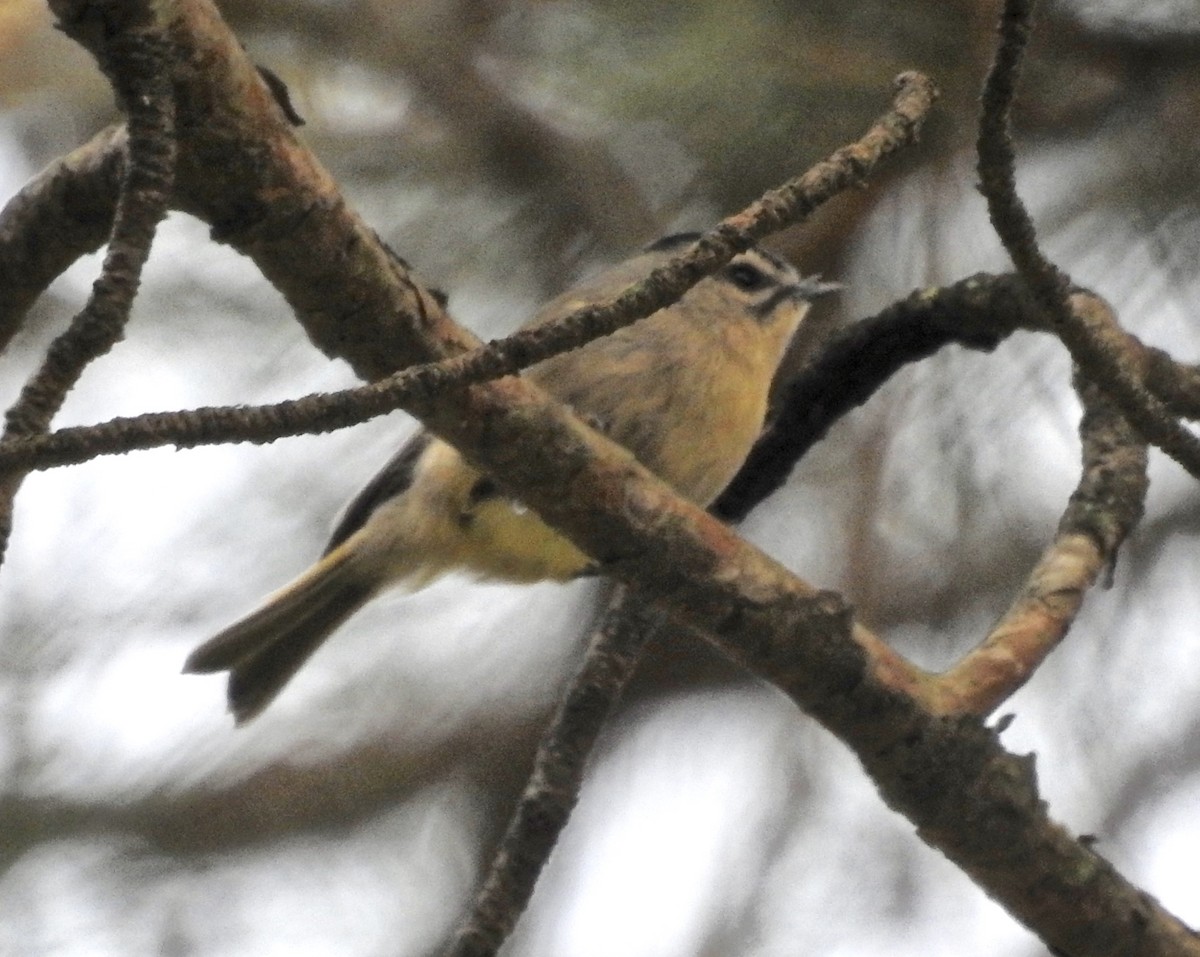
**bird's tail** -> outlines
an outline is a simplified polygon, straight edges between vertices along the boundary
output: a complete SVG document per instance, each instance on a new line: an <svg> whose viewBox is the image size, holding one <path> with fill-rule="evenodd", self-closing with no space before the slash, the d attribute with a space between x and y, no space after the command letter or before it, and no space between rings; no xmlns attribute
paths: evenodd
<svg viewBox="0 0 1200 957"><path fill-rule="evenodd" d="M227 688L228 706L239 726L257 716L273 699L326 638L378 590L378 582L363 574L350 551L341 547L330 553L291 583L269 598L263 605L195 649L188 658L183 669L186 674L230 671Z"/></svg>

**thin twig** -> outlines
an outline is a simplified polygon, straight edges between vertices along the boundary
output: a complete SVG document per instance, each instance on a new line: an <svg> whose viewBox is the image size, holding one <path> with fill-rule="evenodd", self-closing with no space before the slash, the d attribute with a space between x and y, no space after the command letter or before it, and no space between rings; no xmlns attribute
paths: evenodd
<svg viewBox="0 0 1200 957"><path fill-rule="evenodd" d="M124 125L105 128L88 142L43 169L0 209L0 349L6 348L29 307L65 269L82 256L95 251L109 238L125 165L127 138Z"/></svg>
<svg viewBox="0 0 1200 957"><path fill-rule="evenodd" d="M919 289L877 315L857 322L831 337L812 360L789 385L775 419L753 449L742 468L712 507L713 513L728 521L740 521L760 502L781 487L801 457L845 414L864 403L903 366L923 359L949 344L989 351L1017 328L1037 328L1039 313L1019 276L980 274L944 287Z"/></svg>
<svg viewBox="0 0 1200 957"><path fill-rule="evenodd" d="M175 157L173 93L167 71L172 52L165 38L154 28L152 11L146 10L126 32L110 38L107 69L128 115L129 159L123 179L108 250L88 303L51 345L42 366L26 384L15 404L8 410L2 440L43 434L89 363L109 350L122 336L158 223L166 212L172 184ZM14 499L22 478L19 474L7 474L0 483L0 563L11 535Z"/></svg>
<svg viewBox="0 0 1200 957"><path fill-rule="evenodd" d="M1029 575L1023 590L982 643L936 679L942 713L987 715L1024 684L1067 633L1081 607L1087 591L1115 564L1118 549L1142 516L1147 488L1147 446L1097 384L1078 375L1076 385L1085 408L1079 429L1082 445L1083 473L1059 524L1057 534ZM1093 297L1078 294L1072 298L1079 309L1108 307Z"/></svg>
<svg viewBox="0 0 1200 957"><path fill-rule="evenodd" d="M1010 116L1019 69L1028 40L1034 0L1006 0L1000 23L1000 45L984 86L978 145L978 170L991 221L1018 271L1049 316L1054 329L1084 374L1104 388L1143 436L1181 464L1192 475L1200 479L1200 439L1183 427L1157 398L1145 389L1128 356L1106 341L1093 337L1066 302L1072 286L1070 278L1047 258L1039 248L1032 219L1016 191Z"/></svg>
<svg viewBox="0 0 1200 957"><path fill-rule="evenodd" d="M536 881L577 801L586 762L601 729L634 672L647 641L654 635L665 616L619 586L614 594L602 620L593 633L582 665L565 693L537 751L533 771L471 909L445 953L445 957L490 957L499 949L530 900Z"/></svg>
<svg viewBox="0 0 1200 957"><path fill-rule="evenodd" d="M605 302L584 307L556 322L523 331L452 358L418 365L365 386L257 407L227 406L119 418L94 426L76 427L0 444L0 473L16 468L34 470L82 462L97 456L170 445L181 447L239 441L266 443L282 437L342 428L467 385L501 377L615 331L677 300L685 291L762 237L801 220L836 193L865 181L878 163L912 141L937 96L931 80L910 72L899 77L893 106L858 142L842 148L798 178L768 193L740 212L721 222L681 255Z"/></svg>
<svg viewBox="0 0 1200 957"><path fill-rule="evenodd" d="M1190 930L1049 818L1029 760L1008 756L978 720L939 718L921 706L921 676L908 668L910 686L880 671L874 650L858 640L852 616L840 598L814 590L689 503L520 380L509 378L449 394L418 411L426 422L463 450L469 461L500 476L553 526L590 554L606 557L613 574L653 595L674 617L706 630L726 653L780 687L797 703L851 745L890 805L908 815L923 838L941 850L1004 906L1065 952L1084 952L1101 940L1114 952L1164 953L1196 946ZM323 246L303 245L311 237L338 241L338 252L380 262L378 244L343 207L296 202L280 187L299 181L311 199L324 178L295 144L287 157L296 163L272 182L284 208L249 217L240 201L281 168L253 133L239 151L253 158L213 176L208 190L195 186L197 208L232 212L229 218L213 216L287 293L316 339L365 371L400 368L405 351L428 358L456 335L450 323L403 333L394 345L372 334L388 327L392 314L367 308L401 293L392 273L334 271ZM179 0L175 40L187 61L206 67L186 78L209 94L223 76L221 62L188 57L197 49L190 27L220 23L207 1ZM290 266L309 262L326 271L287 281ZM247 72L232 43L223 38L221 48L242 75ZM208 144L208 127L198 122L191 128L200 146ZM98 14L85 0L74 0L68 5ZM364 315L358 327L341 321ZM84 42L103 43L94 30ZM336 320L322 323L323 310Z"/></svg>
<svg viewBox="0 0 1200 957"><path fill-rule="evenodd" d="M1079 384L1087 412L1080 427L1084 453L1083 476L1059 525L1056 537L1030 574L1024 589L981 645L930 683L926 702L936 713L985 715L1020 688L1065 635L1094 581L1115 561L1117 549L1140 518L1147 486L1145 445L1129 435L1121 417L1086 382ZM948 343L987 350L1018 329L1052 332L1046 317L1020 275L989 276L981 274L943 288L917 291L876 316L858 323L835 336L789 388L780 416L756 446L743 469L713 508L726 520L739 520L782 483L800 458L842 415L866 401L902 366L925 357ZM1133 356L1153 352L1120 328L1110 307L1096 296L1080 290L1071 297L1071 308L1093 337L1117 342Z"/></svg>
<svg viewBox="0 0 1200 957"><path fill-rule="evenodd" d="M1049 547L1030 574L1024 589L980 646L932 681L928 701L937 713L985 715L1020 688L1065 635L1094 582L1114 561L1119 547L1141 516L1146 490L1146 449L1093 384L1077 382L1087 410L1079 430L1083 444L1083 475ZM979 275L944 288L918 291L874 317L861 321L833 338L790 387L780 416L756 446L743 469L713 507L726 520L739 520L783 482L800 458L844 413L868 400L899 368L951 343L987 351L1016 329L1052 331L1020 275ZM1109 306L1093 294L1078 292L1071 297L1072 308L1096 338L1120 338L1133 354L1150 351L1120 328Z"/></svg>

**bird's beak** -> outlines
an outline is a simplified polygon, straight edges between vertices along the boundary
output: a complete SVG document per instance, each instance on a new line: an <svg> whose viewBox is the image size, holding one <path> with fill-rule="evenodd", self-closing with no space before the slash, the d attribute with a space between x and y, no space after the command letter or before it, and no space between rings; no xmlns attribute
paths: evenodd
<svg viewBox="0 0 1200 957"><path fill-rule="evenodd" d="M802 299L811 301L840 291L844 288L843 284L836 282L823 282L818 275L811 277L804 277L795 285L796 294Z"/></svg>

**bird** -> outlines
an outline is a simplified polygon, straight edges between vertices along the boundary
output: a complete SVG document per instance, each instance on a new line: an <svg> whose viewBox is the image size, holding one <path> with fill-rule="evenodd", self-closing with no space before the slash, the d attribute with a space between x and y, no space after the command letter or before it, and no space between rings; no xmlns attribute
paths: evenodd
<svg viewBox="0 0 1200 957"><path fill-rule="evenodd" d="M791 263L755 244L694 286L675 303L609 335L531 366L522 374L632 454L679 493L702 507L711 503L734 476L764 428L773 378L813 300L841 287L802 275ZM595 570L590 557L503 491L492 478L470 466L453 446L424 430L415 434L344 509L319 560L254 610L195 649L185 661L184 673L229 672L226 697L237 726L253 719L268 706L319 646L364 604L389 587L402 584L415 591L450 570L464 570L480 578L513 582L566 581ZM550 301L527 324L535 327L611 297L695 243L699 234L679 233L665 237Z"/></svg>

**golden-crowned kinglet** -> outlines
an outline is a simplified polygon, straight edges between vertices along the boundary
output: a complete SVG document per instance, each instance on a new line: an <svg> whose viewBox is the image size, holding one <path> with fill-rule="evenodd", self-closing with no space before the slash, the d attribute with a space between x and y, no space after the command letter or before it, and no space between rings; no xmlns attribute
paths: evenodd
<svg viewBox="0 0 1200 957"><path fill-rule="evenodd" d="M613 334L533 366L524 375L596 425L676 490L700 505L708 505L730 481L763 428L772 378L813 297L837 287L802 278L790 264L755 246L697 285L675 304ZM196 649L184 665L187 672L229 671L228 704L239 724L260 713L324 639L374 595L396 582L419 588L449 569L465 569L484 577L522 582L569 579L589 568L589 558L527 510L500 493L494 483L467 464L453 447L423 431L415 435L348 506L320 560L255 610ZM550 302L530 323L542 324L618 292L670 258L697 238L689 234L668 237Z"/></svg>

